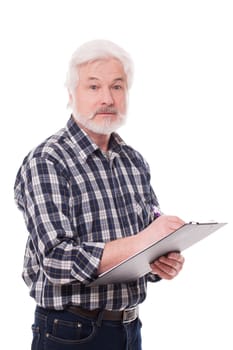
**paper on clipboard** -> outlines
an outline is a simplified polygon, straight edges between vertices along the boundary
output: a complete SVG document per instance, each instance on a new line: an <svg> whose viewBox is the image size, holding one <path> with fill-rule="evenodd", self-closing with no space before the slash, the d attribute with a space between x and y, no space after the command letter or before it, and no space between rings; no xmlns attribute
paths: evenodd
<svg viewBox="0 0 233 350"><path fill-rule="evenodd" d="M180 228L159 241L153 244L105 272L101 274L98 278L89 284L89 286L95 286L104 284L129 282L138 279L151 271L150 264L155 260L161 256L173 251L177 251L181 252L213 233L225 225L226 223L209 222L201 223L191 222L184 225Z"/></svg>

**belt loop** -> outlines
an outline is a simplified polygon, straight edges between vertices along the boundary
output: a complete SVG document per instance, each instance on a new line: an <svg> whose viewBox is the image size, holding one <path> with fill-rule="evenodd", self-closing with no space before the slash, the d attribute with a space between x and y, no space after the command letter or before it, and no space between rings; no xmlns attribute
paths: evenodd
<svg viewBox="0 0 233 350"><path fill-rule="evenodd" d="M104 310L101 310L98 315L96 323L97 327L101 327L102 322L103 318Z"/></svg>

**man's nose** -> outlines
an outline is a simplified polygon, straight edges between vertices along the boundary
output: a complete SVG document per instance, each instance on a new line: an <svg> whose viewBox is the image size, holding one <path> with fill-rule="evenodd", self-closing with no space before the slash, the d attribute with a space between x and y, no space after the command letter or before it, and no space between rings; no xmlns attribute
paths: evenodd
<svg viewBox="0 0 233 350"><path fill-rule="evenodd" d="M102 99L101 103L104 104L109 105L107 106L113 105L114 101L111 90L109 88L105 88L102 90L102 94L101 99Z"/></svg>

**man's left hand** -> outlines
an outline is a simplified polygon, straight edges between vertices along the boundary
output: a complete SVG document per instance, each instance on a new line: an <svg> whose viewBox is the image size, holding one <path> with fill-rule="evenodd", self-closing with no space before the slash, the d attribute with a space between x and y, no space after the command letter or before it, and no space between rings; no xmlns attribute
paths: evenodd
<svg viewBox="0 0 233 350"><path fill-rule="evenodd" d="M152 273L157 274L160 278L170 280L177 276L181 270L183 266L184 262L184 258L180 253L172 252L164 256L163 256L156 260L151 264L152 272Z"/></svg>

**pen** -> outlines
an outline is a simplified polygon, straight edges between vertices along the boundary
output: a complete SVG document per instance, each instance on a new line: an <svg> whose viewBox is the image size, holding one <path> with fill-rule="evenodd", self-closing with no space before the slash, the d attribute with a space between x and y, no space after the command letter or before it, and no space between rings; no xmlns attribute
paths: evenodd
<svg viewBox="0 0 233 350"><path fill-rule="evenodd" d="M156 219L162 215L163 215L163 214L160 209L160 208L154 205L152 208L153 212L152 211L153 219Z"/></svg>

